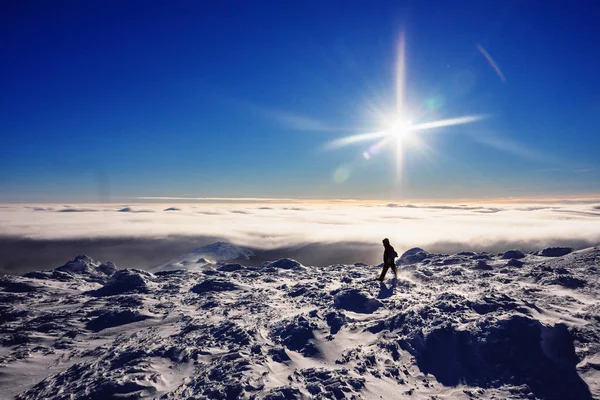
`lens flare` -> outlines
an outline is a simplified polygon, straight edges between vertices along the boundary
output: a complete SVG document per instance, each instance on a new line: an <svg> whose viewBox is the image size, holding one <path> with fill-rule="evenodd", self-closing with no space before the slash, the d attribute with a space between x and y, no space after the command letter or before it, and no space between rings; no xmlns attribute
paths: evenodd
<svg viewBox="0 0 600 400"><path fill-rule="evenodd" d="M342 165L335 170L333 176L334 182L338 183L339 184L343 183L349 179L351 175L351 170L348 166L344 165Z"/></svg>
<svg viewBox="0 0 600 400"><path fill-rule="evenodd" d="M479 44L476 45L477 48L486 59L491 66L502 81L504 83L506 83L506 79L504 75L494 60L484 48Z"/></svg>

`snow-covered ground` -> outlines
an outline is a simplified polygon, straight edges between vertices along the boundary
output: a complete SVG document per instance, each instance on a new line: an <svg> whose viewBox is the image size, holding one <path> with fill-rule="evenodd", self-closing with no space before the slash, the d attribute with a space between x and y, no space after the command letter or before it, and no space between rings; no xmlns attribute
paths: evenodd
<svg viewBox="0 0 600 400"><path fill-rule="evenodd" d="M0 397L23 399L98 399L121 398L204 399L400 399L591 399L600 397L600 307L599 298L600 246L574 252L567 249L546 249L533 255L514 251L498 254L463 252L451 255L433 254L414 248L399 258L400 277L380 283L374 280L380 267L361 264L320 267L305 266L287 258L247 267L242 260L252 255L222 243L179 258L153 272L117 268L111 263L101 263L82 255L56 270L0 277ZM228 262L229 256L242 261Z"/></svg>

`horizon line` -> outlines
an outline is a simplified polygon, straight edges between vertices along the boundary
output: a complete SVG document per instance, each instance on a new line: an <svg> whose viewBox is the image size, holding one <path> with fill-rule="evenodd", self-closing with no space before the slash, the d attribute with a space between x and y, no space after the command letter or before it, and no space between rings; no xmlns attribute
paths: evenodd
<svg viewBox="0 0 600 400"><path fill-rule="evenodd" d="M393 203L406 204L417 203L421 204L458 203L525 203L540 202L544 203L557 202L587 202L600 201L600 192L591 194L563 195L515 196L480 198L462 198L434 199L430 198L394 199L368 199L346 198L304 198L282 197L194 197L172 196L149 196L127 197L117 197L112 200L106 201L79 200L65 201L0 201L0 204L105 204L137 204L131 201L140 201L142 205L146 203L165 204L158 201L166 201L170 203L181 204L198 202L206 204L217 203L284 203L336 203L359 204L388 204Z"/></svg>

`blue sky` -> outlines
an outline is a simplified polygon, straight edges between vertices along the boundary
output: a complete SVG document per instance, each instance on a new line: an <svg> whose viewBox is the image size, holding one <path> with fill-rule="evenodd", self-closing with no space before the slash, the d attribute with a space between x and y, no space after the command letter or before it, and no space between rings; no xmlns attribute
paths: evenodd
<svg viewBox="0 0 600 400"><path fill-rule="evenodd" d="M393 200L565 196L600 193L600 129L599 29L600 5L593 1L567 2L557 1L450 2L348 1L103 1L7 2L0 17L0 133L0 201L119 201L143 196L345 198ZM325 150L326 143L344 136L386 128L381 115L392 116L395 109L395 70L398 38L403 30L406 38L405 117L421 122L467 115L487 115L479 122L420 132L418 137L431 149L427 154L414 148L405 150L401 181L396 178L396 152L387 147L368 160L361 155L373 142L365 142L333 150ZM505 78L504 82L476 46L480 45L494 60Z"/></svg>

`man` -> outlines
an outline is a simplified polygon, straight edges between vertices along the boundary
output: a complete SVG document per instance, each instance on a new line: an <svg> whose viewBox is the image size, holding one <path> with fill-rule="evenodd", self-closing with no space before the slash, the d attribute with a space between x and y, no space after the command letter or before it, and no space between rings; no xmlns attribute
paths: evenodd
<svg viewBox="0 0 600 400"><path fill-rule="evenodd" d="M397 278L397 270L395 264L395 258L398 256L394 249L390 244L388 238L384 238L382 242L385 250L384 251L383 259L384 263L383 268L380 277L376 279L383 282L385 275L390 267L394 273L395 278Z"/></svg>

